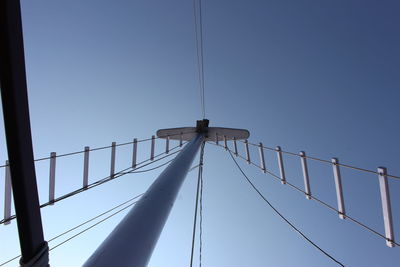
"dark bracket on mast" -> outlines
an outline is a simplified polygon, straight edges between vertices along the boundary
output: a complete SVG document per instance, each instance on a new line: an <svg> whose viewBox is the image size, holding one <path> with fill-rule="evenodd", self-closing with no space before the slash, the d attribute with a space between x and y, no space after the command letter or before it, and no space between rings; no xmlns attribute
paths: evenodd
<svg viewBox="0 0 400 267"><path fill-rule="evenodd" d="M196 132L198 133L202 133L207 134L208 132L209 121L208 119L205 119L201 120L197 120L196 125Z"/></svg>

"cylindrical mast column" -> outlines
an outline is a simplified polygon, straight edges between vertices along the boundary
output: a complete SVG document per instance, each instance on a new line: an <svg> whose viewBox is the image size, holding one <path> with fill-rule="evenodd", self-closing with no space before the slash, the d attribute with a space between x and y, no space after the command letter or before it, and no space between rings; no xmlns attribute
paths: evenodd
<svg viewBox="0 0 400 267"><path fill-rule="evenodd" d="M137 267L146 266L151 256L160 234L168 217L180 188L183 182L204 138L204 134L198 134L178 155L153 183L135 206L129 212L87 261L83 266L86 267L100 267L119 266L117 267L133 266Z"/></svg>

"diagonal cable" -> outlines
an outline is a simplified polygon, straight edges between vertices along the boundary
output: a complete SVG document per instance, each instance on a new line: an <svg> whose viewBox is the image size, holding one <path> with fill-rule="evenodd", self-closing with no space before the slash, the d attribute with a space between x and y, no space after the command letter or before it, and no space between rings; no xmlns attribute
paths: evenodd
<svg viewBox="0 0 400 267"><path fill-rule="evenodd" d="M142 193L108 210L92 218L85 221L80 224L69 229L59 234L48 240L48 242L51 242L75 230L99 218L109 213L134 200L143 195L143 193ZM136 200L135 202L131 203L130 204L109 216L107 218L100 221L94 225L84 230L70 238L62 242L54 247L49 250L51 250L60 245L68 241L98 224L113 216L131 206L137 202ZM8 263L18 258L22 255L18 255L0 264L0 266L3 266Z"/></svg>
<svg viewBox="0 0 400 267"><path fill-rule="evenodd" d="M400 243L397 242L393 240L387 239L386 236L375 230L357 219L354 218L348 214L346 214L346 219L347 219L367 230L376 235L388 241L393 242L396 246L400 246ZM337 212L335 213L339 213L339 210L313 195L311 195L311 199L314 200L320 204L331 210ZM296 190L302 193L306 194L306 192L300 188L286 180L286 185L287 185ZM265 170L265 172L280 181L282 180L280 179L282 178L268 170ZM253 162L250 162L250 164L262 170L262 168ZM238 154L237 156L242 159L247 161L248 160L244 157ZM220 147L224 147L225 146L219 145L218 145L212 142L207 143L212 144ZM232 150L228 149L228 151L232 152Z"/></svg>
<svg viewBox="0 0 400 267"><path fill-rule="evenodd" d="M147 166L171 156L177 153L182 150L178 150L163 156L166 152L161 153L155 156L153 162L149 159L143 161L137 164L140 165L133 169L130 167L124 169L114 174L114 176L108 176L90 184L86 187L77 189L61 196L57 198L53 201L44 203L40 205L40 209L50 205L78 194L97 186L103 184L130 173L134 173L145 172L150 171L156 169L165 165L163 164L154 168L142 171L137 171L146 166ZM0 224L3 224L16 218L16 214L10 217L11 218L0 220ZM178 145L173 147L169 152L178 148L180 146ZM127 170L132 169L131 172Z"/></svg>
<svg viewBox="0 0 400 267"><path fill-rule="evenodd" d="M309 238L299 229L294 225L281 213L272 205L269 201L257 188L251 181L247 175L246 175L233 156L231 152L231 151L228 150L229 154L239 170L251 186L264 201L272 208L275 213L279 216L294 230L299 234L312 245L316 248L326 256L328 257L339 265L344 266L343 264L328 253L315 243Z"/></svg>
<svg viewBox="0 0 400 267"><path fill-rule="evenodd" d="M367 169L354 166L342 163L335 163L339 166L350 169L367 173L371 173L374 174L379 175L379 172L377 171ZM307 159L324 163L331 165L332 165L332 161L319 158L310 156L306 155L308 156L303 156ZM297 157L301 156L297 153L281 150L282 153L285 154ZM392 178L399 180L400 180L400 176L393 175L391 174L387 174L387 177ZM273 148L266 146L262 146L262 148L267 150L276 152L277 150ZM250 145L254 147L260 147L260 145L255 143L247 142ZM237 141L244 143L244 141L240 140Z"/></svg>

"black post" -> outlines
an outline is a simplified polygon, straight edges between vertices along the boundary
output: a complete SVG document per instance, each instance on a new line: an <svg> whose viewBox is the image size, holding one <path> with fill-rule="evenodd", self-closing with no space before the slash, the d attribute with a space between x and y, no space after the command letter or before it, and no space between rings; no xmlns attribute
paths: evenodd
<svg viewBox="0 0 400 267"><path fill-rule="evenodd" d="M48 248L47 244L44 240L37 188L31 136L27 90L24 55L20 2L19 0L0 0L0 81L5 129L14 199L20 243L22 257L19 262L23 266L27 266L44 267L48 266Z"/></svg>

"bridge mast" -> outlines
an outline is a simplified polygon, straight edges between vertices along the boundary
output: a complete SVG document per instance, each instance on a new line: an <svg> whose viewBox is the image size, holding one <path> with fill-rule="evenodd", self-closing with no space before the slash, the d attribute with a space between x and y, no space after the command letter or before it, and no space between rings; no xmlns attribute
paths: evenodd
<svg viewBox="0 0 400 267"><path fill-rule="evenodd" d="M247 138L249 134L246 130L223 128L208 128L209 121L205 119L197 122L197 127L175 128L156 131L159 138L191 141L185 147L163 172L157 178L138 202L103 242L86 262L83 267L107 267L111 266L126 267L131 266L140 267L147 266L148 262L150 258L182 184L197 153L201 145L204 141L211 140L216 136L214 132L219 131L221 136L238 139Z"/></svg>

